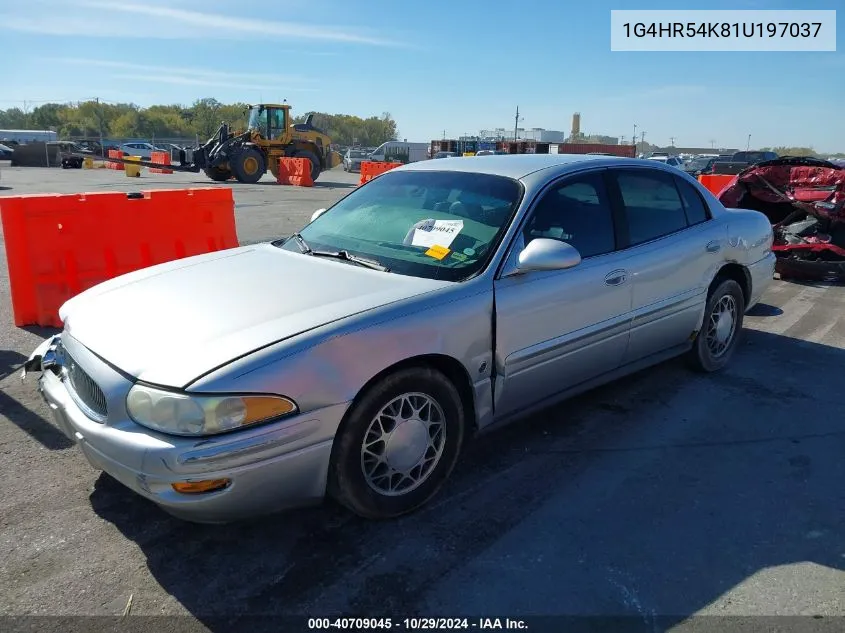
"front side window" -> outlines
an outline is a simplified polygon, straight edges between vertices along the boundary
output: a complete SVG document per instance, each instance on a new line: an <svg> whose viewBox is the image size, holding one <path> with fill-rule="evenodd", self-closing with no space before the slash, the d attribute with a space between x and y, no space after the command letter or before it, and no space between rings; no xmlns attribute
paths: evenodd
<svg viewBox="0 0 845 633"><path fill-rule="evenodd" d="M671 175L652 171L639 170L621 171L615 173L621 195L628 226L630 242L632 246L663 237L687 228L685 209Z"/></svg>
<svg viewBox="0 0 845 633"><path fill-rule="evenodd" d="M523 188L516 180L488 174L442 171L395 171L385 173L347 196L299 232L311 250L342 251L379 262L393 273L449 281L461 281L478 273L486 266L510 223L523 195ZM294 238L276 244L287 251L300 252L303 246Z"/></svg>
<svg viewBox="0 0 845 633"><path fill-rule="evenodd" d="M542 196L525 226L524 241L526 245L533 239L541 237L561 240L568 243L577 249L583 258L600 255L611 252L616 248L613 216L601 173L596 172L570 179L550 190Z"/></svg>

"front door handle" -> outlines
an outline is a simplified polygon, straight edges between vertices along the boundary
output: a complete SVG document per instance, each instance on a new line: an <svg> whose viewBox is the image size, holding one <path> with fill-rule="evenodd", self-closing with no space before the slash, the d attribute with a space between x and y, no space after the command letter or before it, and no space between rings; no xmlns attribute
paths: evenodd
<svg viewBox="0 0 845 633"><path fill-rule="evenodd" d="M627 281L628 277L628 271L619 269L621 270L615 270L609 273L605 277L605 284L609 286L619 286L623 284Z"/></svg>
<svg viewBox="0 0 845 633"><path fill-rule="evenodd" d="M706 249L707 252L714 253L718 252L721 248L721 243L717 240L712 240L707 244Z"/></svg>

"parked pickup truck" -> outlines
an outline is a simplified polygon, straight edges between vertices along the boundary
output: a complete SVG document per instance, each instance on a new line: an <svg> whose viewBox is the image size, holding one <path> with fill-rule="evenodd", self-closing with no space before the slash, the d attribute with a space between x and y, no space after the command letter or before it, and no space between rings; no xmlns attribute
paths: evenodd
<svg viewBox="0 0 845 633"><path fill-rule="evenodd" d="M780 158L777 153L770 151L741 151L733 154L728 161L716 161L711 168L713 174L722 174L735 175L750 165Z"/></svg>

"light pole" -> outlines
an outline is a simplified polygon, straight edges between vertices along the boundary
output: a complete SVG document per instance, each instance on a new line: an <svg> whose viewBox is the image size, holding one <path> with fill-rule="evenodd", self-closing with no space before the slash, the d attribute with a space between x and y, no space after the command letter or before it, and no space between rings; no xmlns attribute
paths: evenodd
<svg viewBox="0 0 845 633"><path fill-rule="evenodd" d="M635 151L636 151L637 137L637 133L638 125L634 123L633 130L633 135L632 137L633 143L635 147Z"/></svg>
<svg viewBox="0 0 845 633"><path fill-rule="evenodd" d="M748 134L746 147L746 151L748 151L750 147L750 144L751 134Z"/></svg>

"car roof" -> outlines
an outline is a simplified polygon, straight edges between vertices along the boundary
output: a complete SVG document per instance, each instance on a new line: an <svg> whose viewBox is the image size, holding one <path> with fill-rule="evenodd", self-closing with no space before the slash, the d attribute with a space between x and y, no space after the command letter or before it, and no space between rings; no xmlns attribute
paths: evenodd
<svg viewBox="0 0 845 633"><path fill-rule="evenodd" d="M580 154L516 154L512 155L498 155L478 157L460 157L441 159L434 161L419 161L397 168L406 171L457 171L498 175L516 179L520 179L540 170L558 167L576 167L584 163L609 166L642 165L644 161L639 159Z"/></svg>

